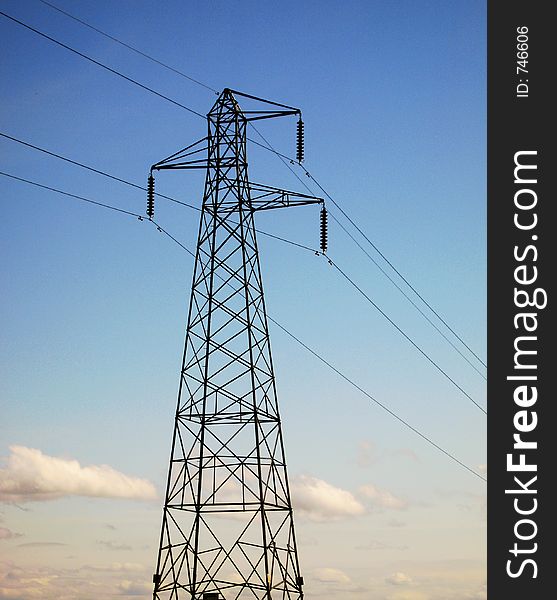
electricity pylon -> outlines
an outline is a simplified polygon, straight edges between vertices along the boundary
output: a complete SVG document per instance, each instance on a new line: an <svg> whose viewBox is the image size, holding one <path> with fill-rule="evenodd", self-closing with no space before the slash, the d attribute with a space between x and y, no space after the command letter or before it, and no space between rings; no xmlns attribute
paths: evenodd
<svg viewBox="0 0 557 600"><path fill-rule="evenodd" d="M148 216L154 215L154 170L206 168L206 177L192 287L157 566L154 576L154 599L191 600L280 599L301 600L303 579L300 573L278 405L254 221L255 211L323 203L322 199L248 182L246 132L248 121L300 114L300 110L225 89L208 114L208 136L152 166L149 178ZM260 107L264 103L264 110L241 111L235 96L241 96ZM303 159L303 123L299 119L297 159Z"/></svg>

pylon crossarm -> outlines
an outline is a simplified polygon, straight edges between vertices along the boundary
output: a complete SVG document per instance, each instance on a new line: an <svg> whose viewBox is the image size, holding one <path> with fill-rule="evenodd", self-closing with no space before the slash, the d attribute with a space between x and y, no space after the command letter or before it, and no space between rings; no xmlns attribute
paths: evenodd
<svg viewBox="0 0 557 600"><path fill-rule="evenodd" d="M302 206L314 204L324 204L324 200L321 198L260 184L250 183L250 201L253 210L266 210L278 208L284 208L296 206Z"/></svg>
<svg viewBox="0 0 557 600"><path fill-rule="evenodd" d="M156 163L152 165L151 170L173 169L186 168L202 168L206 169L208 165L208 161L206 157L208 149L208 137L206 136ZM199 158L194 155L200 155L206 158ZM189 157L196 157L189 160L183 160Z"/></svg>
<svg viewBox="0 0 557 600"><path fill-rule="evenodd" d="M207 159L201 159L199 160L189 161L185 162L173 163L165 165L159 166L154 165L151 169L153 171L167 170L190 169L200 169L198 168L207 169Z"/></svg>
<svg viewBox="0 0 557 600"><path fill-rule="evenodd" d="M274 118L299 114L299 110L292 110L290 111L244 111L243 114L247 121L253 121L265 119Z"/></svg>
<svg viewBox="0 0 557 600"><path fill-rule="evenodd" d="M243 110L242 113L246 121L252 121L264 119L295 115L301 115L300 109L272 101L248 94L234 90L225 89L224 92L230 92L235 96L239 96L283 109L284 110Z"/></svg>

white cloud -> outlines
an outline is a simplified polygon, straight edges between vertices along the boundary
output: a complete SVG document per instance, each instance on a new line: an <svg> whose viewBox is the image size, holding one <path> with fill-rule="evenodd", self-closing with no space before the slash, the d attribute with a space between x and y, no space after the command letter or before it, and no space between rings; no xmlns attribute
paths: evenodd
<svg viewBox="0 0 557 600"><path fill-rule="evenodd" d="M126 475L107 465L81 466L77 460L54 457L43 454L40 450L21 446L10 446L11 453L7 460L6 468L0 469L0 501L9 502L21 502L51 500L67 496L79 496L113 498L122 498L146 500L157 498L154 486L147 480Z"/></svg>
<svg viewBox="0 0 557 600"><path fill-rule="evenodd" d="M97 540L97 544L101 545L105 547L110 550L119 551L126 551L133 550L131 546L127 544L115 542L111 540Z"/></svg>
<svg viewBox="0 0 557 600"><path fill-rule="evenodd" d="M22 537L22 534L14 532L9 529L4 527L0 527L0 540L5 539L13 539L17 538Z"/></svg>
<svg viewBox="0 0 557 600"><path fill-rule="evenodd" d="M118 590L124 595L129 596L141 596L146 598L152 594L152 585L146 582L135 582L127 580L123 580L118 586Z"/></svg>
<svg viewBox="0 0 557 600"><path fill-rule="evenodd" d="M392 585L405 585L409 584L413 581L409 576L402 572L395 572L390 576L386 578L386 582Z"/></svg>
<svg viewBox="0 0 557 600"><path fill-rule="evenodd" d="M478 464L478 469L481 474L487 475L487 464L480 464L479 466Z"/></svg>
<svg viewBox="0 0 557 600"><path fill-rule="evenodd" d="M318 581L322 583L331 584L347 584L351 583L351 579L342 571L338 569L332 568L319 568L313 570L313 578Z"/></svg>
<svg viewBox="0 0 557 600"><path fill-rule="evenodd" d="M408 508L408 502L396 496L387 490L385 490L371 484L366 484L368 485L361 486L359 490L361 495L370 501L373 507L380 508L402 510Z"/></svg>
<svg viewBox="0 0 557 600"><path fill-rule="evenodd" d="M71 600L92 598L141 597L146 599L152 597L152 586L147 570L142 567L128 563L115 563L109 567L57 568L46 566L28 566L18 565L11 561L0 561L0 599L21 600Z"/></svg>
<svg viewBox="0 0 557 600"><path fill-rule="evenodd" d="M291 484L293 505L298 515L304 516L314 521L326 521L363 515L374 509L381 509L402 510L408 508L408 502L396 496L388 491L369 484L360 487L357 496L351 492L335 486L323 480L305 475L294 477Z"/></svg>
<svg viewBox="0 0 557 600"><path fill-rule="evenodd" d="M291 485L292 491L292 500L297 513L315 521L322 521L350 517L365 514L365 507L349 491L336 487L329 483L320 479L308 476L299 476L294 478Z"/></svg>

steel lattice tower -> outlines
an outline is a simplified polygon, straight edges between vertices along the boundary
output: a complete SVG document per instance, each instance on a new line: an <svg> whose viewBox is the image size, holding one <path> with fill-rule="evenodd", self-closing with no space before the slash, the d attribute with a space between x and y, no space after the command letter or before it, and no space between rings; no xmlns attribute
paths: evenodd
<svg viewBox="0 0 557 600"><path fill-rule="evenodd" d="M303 580L300 573L278 405L254 221L255 211L319 203L321 199L248 182L246 132L248 121L301 113L297 109L225 89L208 114L208 136L152 166L149 182L148 216L153 217L154 201L152 170L206 168L206 175L188 319L157 566L154 581L154 599L192 600L277 599L301 600ZM235 98L241 96L267 109L242 112Z"/></svg>

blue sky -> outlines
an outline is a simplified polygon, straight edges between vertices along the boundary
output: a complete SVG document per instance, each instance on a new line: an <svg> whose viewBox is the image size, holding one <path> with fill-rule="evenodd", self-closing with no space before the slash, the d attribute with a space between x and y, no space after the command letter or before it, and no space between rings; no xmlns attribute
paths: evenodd
<svg viewBox="0 0 557 600"><path fill-rule="evenodd" d="M149 596L148 585L155 558L192 267L191 257L148 224L2 177L1 403L0 446L4 481L29 482L41 468L55 474L66 467L49 456L78 461L81 467L105 465L128 477L132 498L91 497L91 489L71 492L56 474L61 493L53 500L4 497L0 518L2 568L0 588L7 598L62 597L54 582L65 576L92 595L100 584L106 597ZM485 357L485 100L485 2L318 2L167 2L163 8L144 1L56 1L58 6L217 89L229 87L302 108L306 127L306 168L481 357ZM421 441L273 326L271 334L290 475L299 491L300 552L308 596L372 598L403 600L482 598L485 575L485 484ZM134 86L0 16L2 132L143 185L152 163L206 134L203 120ZM485 463L485 416L408 344L323 258L261 236L259 243L269 313L369 392L474 469ZM4 1L2 10L203 114L216 98L210 91L149 62L35 0ZM437 334L333 221L330 225L330 256L483 407L486 382ZM144 194L1 138L2 171L140 213L144 212ZM258 215L258 227L313 247L318 245L318 209L311 207ZM250 174L254 181L305 192L300 182L272 154L249 146ZM189 248L194 248L199 214L159 199L156 219ZM203 174L163 173L157 180L157 191L200 205ZM262 122L259 129L280 152L295 154L295 121ZM319 506L318 495L339 500L340 513ZM18 569L18 585L5 582ZM48 582L32 588L40 573ZM332 216L343 218L329 201Z"/></svg>

